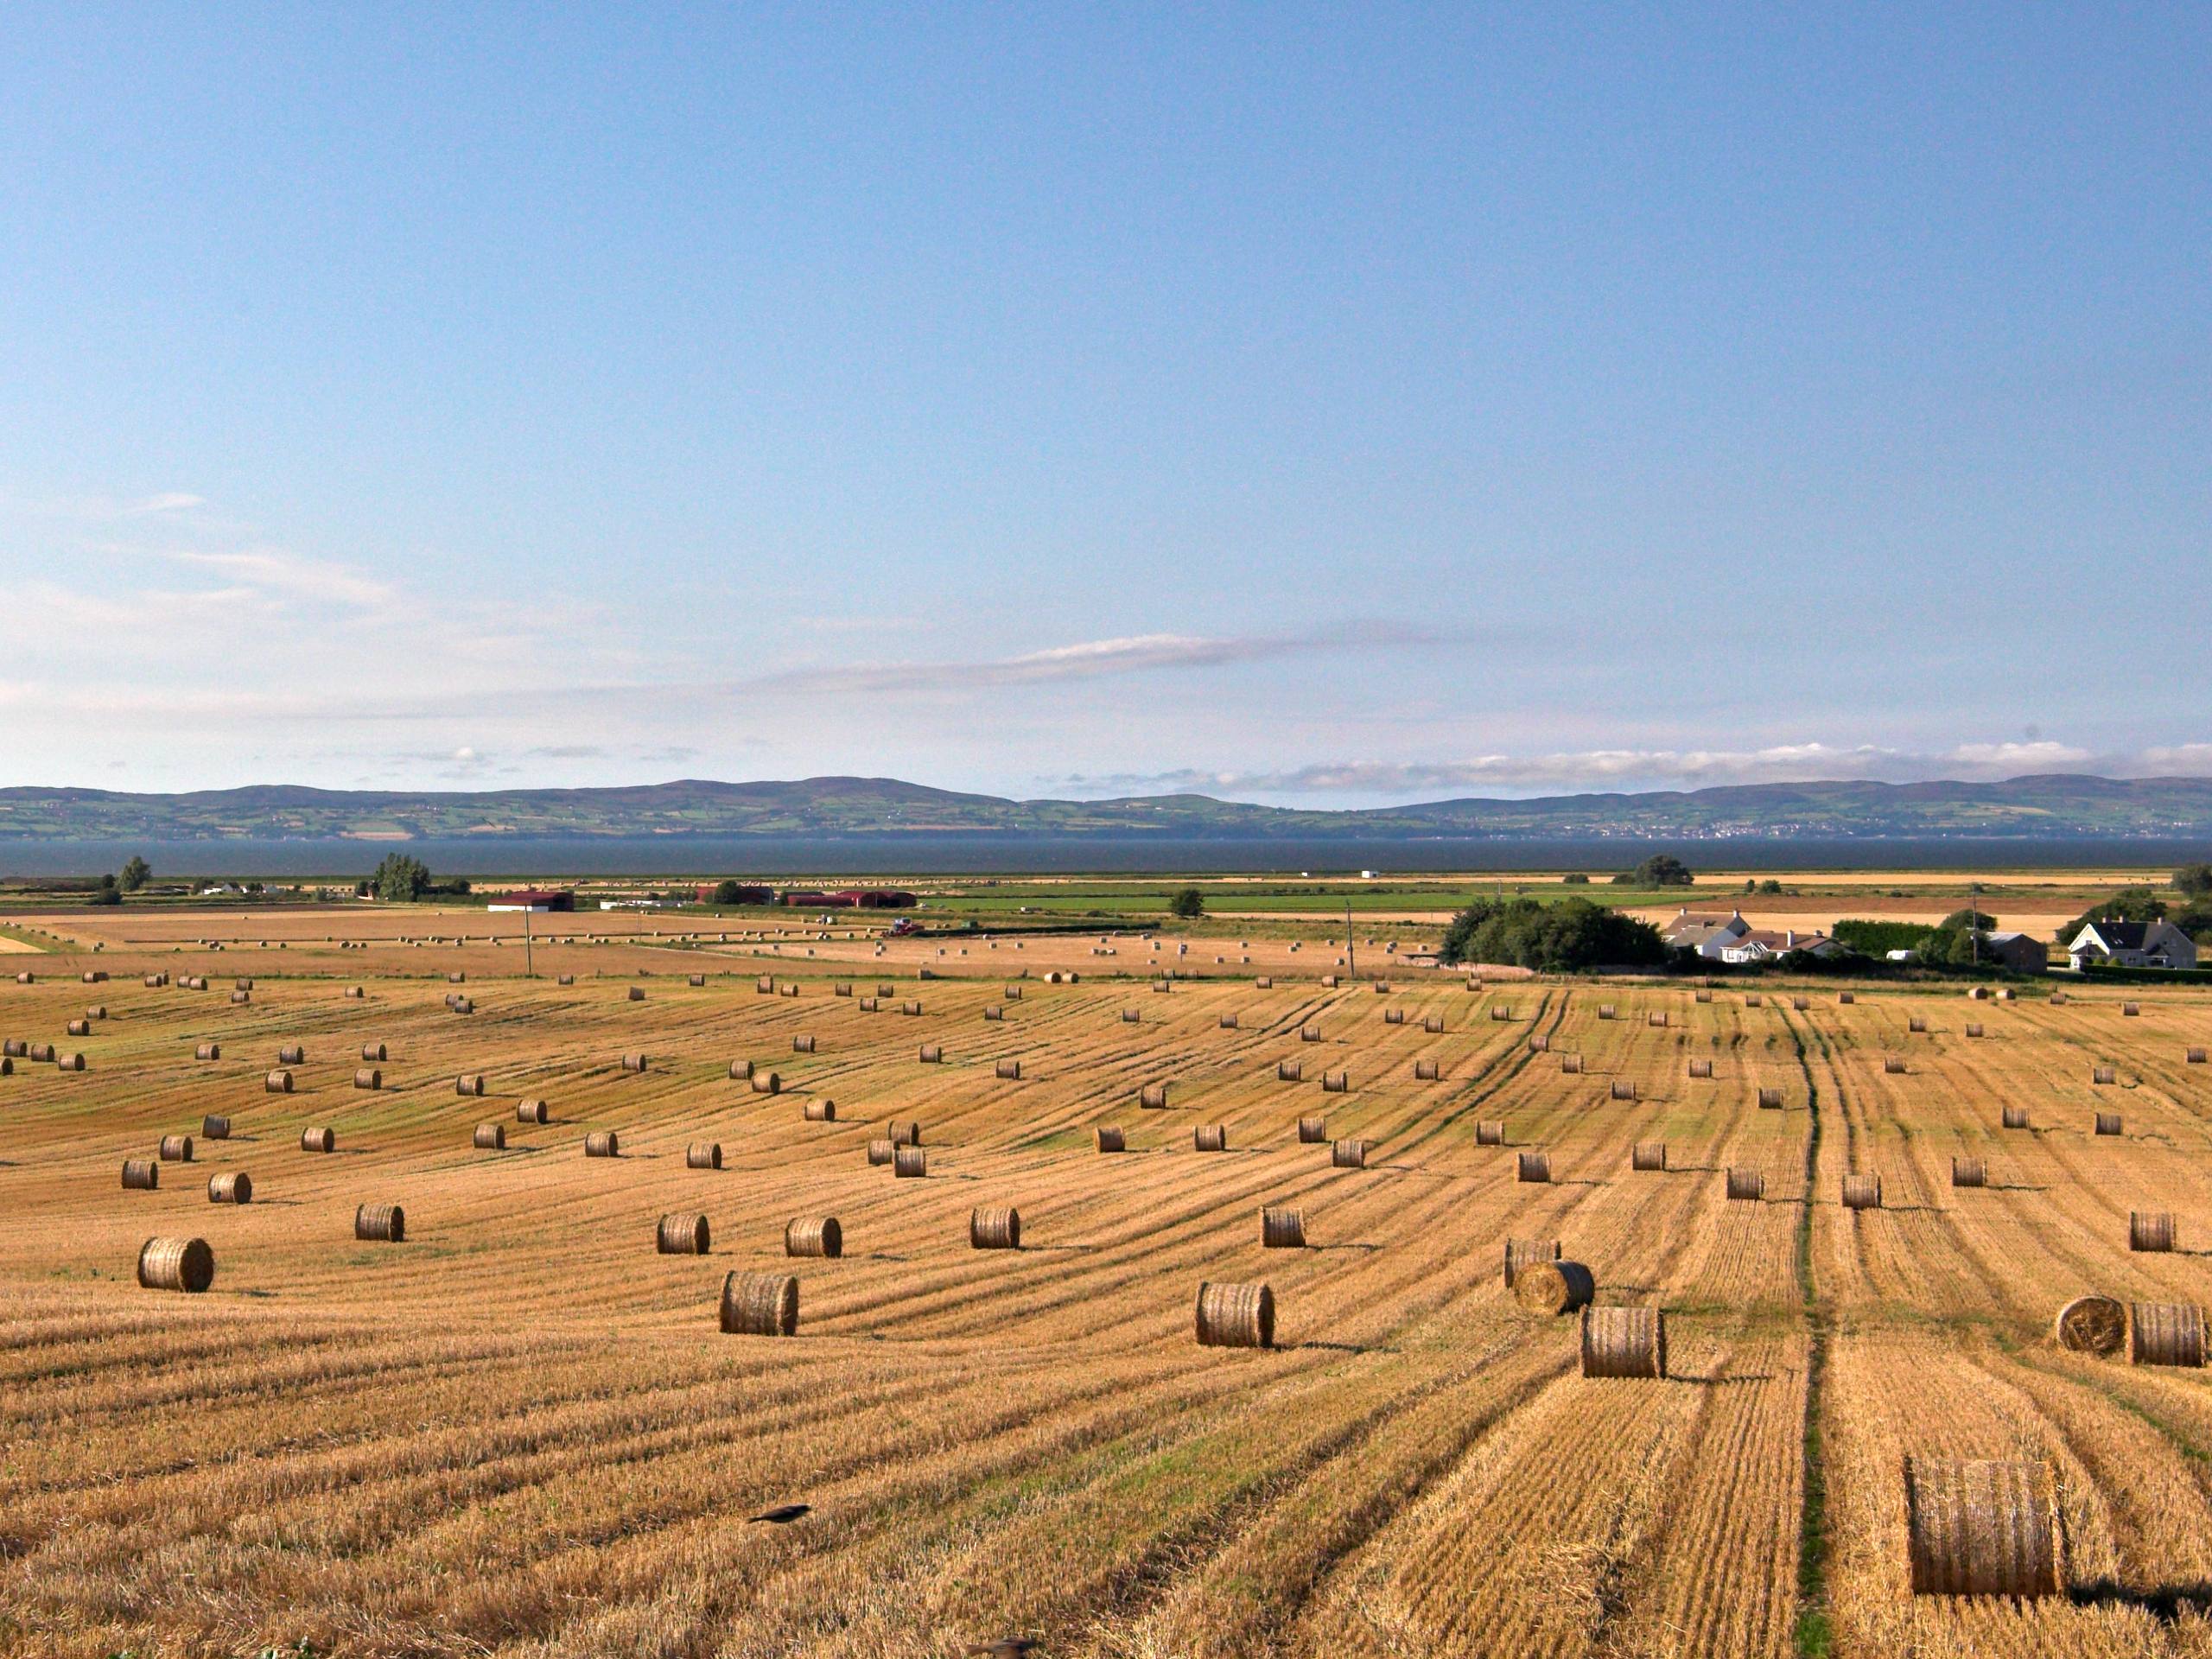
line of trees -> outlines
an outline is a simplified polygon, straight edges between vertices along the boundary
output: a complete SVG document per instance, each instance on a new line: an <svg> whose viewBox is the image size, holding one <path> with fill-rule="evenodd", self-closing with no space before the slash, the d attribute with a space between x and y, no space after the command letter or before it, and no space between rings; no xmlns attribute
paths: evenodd
<svg viewBox="0 0 2212 1659"><path fill-rule="evenodd" d="M1531 898L1478 899L1454 917L1440 945L1440 959L1446 963L1478 963L1518 966L1545 972L1576 971L1609 966L1646 967L1665 964L1670 954L1658 931L1648 923L1580 898L1548 904Z"/></svg>

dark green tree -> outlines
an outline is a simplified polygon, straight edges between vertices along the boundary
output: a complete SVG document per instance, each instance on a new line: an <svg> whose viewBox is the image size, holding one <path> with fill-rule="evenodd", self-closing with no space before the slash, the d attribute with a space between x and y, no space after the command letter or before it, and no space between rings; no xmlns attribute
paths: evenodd
<svg viewBox="0 0 2212 1659"><path fill-rule="evenodd" d="M103 906L121 905L122 894L118 888L117 877L111 874L103 875L89 900L92 905Z"/></svg>
<svg viewBox="0 0 2212 1659"><path fill-rule="evenodd" d="M1170 902L1170 912L1179 919L1193 920L1203 916L1205 910L1205 894L1197 887L1187 887L1175 893Z"/></svg>
<svg viewBox="0 0 2212 1659"><path fill-rule="evenodd" d="M1652 966L1666 962L1668 951L1657 931L1648 924L1579 898L1550 906L1532 899L1481 899L1459 912L1447 929L1440 949L1440 960L1451 964L1471 962L1522 966L1539 971L1560 972L1607 966Z"/></svg>
<svg viewBox="0 0 2212 1659"><path fill-rule="evenodd" d="M430 873L424 862L397 851L385 856L371 877L377 898L388 902L410 902L422 896L433 885Z"/></svg>
<svg viewBox="0 0 2212 1659"><path fill-rule="evenodd" d="M2173 886L2180 893L2191 897L2212 897L2212 863L2199 862L2184 866L2176 871L2173 876Z"/></svg>
<svg viewBox="0 0 2212 1659"><path fill-rule="evenodd" d="M1694 874L1681 861L1670 854L1656 854L1645 859L1631 871L1624 872L1614 877L1614 884L1647 887L1688 887L1694 883Z"/></svg>
<svg viewBox="0 0 2212 1659"><path fill-rule="evenodd" d="M123 865L119 878L119 886L124 892L135 893L143 889L150 879L153 873L149 865L142 856L134 855Z"/></svg>
<svg viewBox="0 0 2212 1659"><path fill-rule="evenodd" d="M2150 921L2165 917L2168 904L2149 887L2137 887L2121 890L2086 912L2057 931L2056 937L2060 944L2070 942L2086 925L2103 919L2134 922Z"/></svg>
<svg viewBox="0 0 2212 1659"><path fill-rule="evenodd" d="M1985 932L1994 930L1998 926L1997 918L1978 910L1963 908L1947 915L1938 925L1943 931L1961 931L1971 928Z"/></svg>

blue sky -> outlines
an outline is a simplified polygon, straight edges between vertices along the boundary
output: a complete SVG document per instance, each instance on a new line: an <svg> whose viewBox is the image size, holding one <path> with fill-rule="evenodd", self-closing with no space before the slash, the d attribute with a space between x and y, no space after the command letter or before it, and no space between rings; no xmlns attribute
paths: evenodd
<svg viewBox="0 0 2212 1659"><path fill-rule="evenodd" d="M863 772L1032 796L1179 789L1328 804L1808 777L2212 771L2200 629L2212 549L2212 11L2177 6L1294 8L469 9L131 4L13 6L0 22L0 566L11 613L0 669L0 782L141 787L579 784Z"/></svg>

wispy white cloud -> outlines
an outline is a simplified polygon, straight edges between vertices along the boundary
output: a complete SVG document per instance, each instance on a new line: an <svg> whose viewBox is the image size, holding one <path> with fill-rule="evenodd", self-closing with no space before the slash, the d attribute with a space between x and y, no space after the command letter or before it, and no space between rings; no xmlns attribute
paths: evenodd
<svg viewBox="0 0 2212 1659"><path fill-rule="evenodd" d="M179 564L217 572L232 579L238 587L289 598L340 601L357 607L387 606L397 596L392 584L365 576L351 567L271 550L221 552L168 550L162 556Z"/></svg>
<svg viewBox="0 0 2212 1659"><path fill-rule="evenodd" d="M1170 791L1273 796L1370 796L1403 799L1461 790L1583 791L1858 779L1903 782L1934 780L1989 781L2040 772L2089 771L2110 776L2212 775L2212 742L2109 753L2053 741L1963 743L1934 753L1873 744L1839 745L1814 741L1746 749L1603 749L1523 754L1495 753L1449 761L1351 761L1266 770L1190 769L1063 779L1060 785L1090 795L1106 791Z"/></svg>

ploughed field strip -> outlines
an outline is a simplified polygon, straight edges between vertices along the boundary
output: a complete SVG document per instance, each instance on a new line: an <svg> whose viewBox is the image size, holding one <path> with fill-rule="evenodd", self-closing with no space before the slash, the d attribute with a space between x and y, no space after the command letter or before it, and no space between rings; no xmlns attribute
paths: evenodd
<svg viewBox="0 0 2212 1659"><path fill-rule="evenodd" d="M1016 1633L1072 1655L1789 1653L1830 1627L1836 1652L2205 1652L2212 1408L2202 1370L2060 1349L2050 1332L2062 1302L2110 1297L2131 1344L2188 1333L2142 1310L2202 1303L2212 1214L2205 1004L2184 993L1990 1003L1948 994L1777 994L1628 984L1319 983L1319 965L1250 979L1009 981L761 963L739 974L496 977L483 969L304 977L151 985L120 946L93 987L54 957L0 994L0 1034L86 1056L82 1071L21 1058L0 1082L0 1261L12 1312L0 1338L0 1648L63 1654L243 1652L283 1643L353 1654L940 1654ZM1992 1480L2016 1507L2024 1599L1926 1593L1947 1534ZM208 1288L163 1291L195 1271L189 1241L207 1246Z"/></svg>

